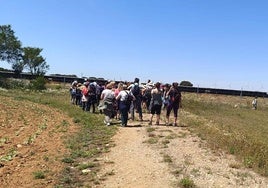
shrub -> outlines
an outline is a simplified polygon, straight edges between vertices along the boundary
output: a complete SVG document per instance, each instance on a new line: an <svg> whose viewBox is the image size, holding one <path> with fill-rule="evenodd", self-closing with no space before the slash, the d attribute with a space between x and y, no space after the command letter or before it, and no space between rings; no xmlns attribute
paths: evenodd
<svg viewBox="0 0 268 188"><path fill-rule="evenodd" d="M40 90L38 91L42 90L45 90L46 88L45 86L46 82L45 78L42 76L40 76L35 79L36 80L31 81L31 84L30 89L35 90Z"/></svg>
<svg viewBox="0 0 268 188"><path fill-rule="evenodd" d="M26 80L19 79L9 78L0 78L0 87L8 89L26 89L28 86L28 84Z"/></svg>

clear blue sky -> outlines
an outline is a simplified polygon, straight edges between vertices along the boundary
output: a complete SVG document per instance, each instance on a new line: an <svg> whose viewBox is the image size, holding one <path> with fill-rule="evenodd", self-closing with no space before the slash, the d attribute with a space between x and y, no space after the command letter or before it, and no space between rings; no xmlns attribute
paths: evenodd
<svg viewBox="0 0 268 188"><path fill-rule="evenodd" d="M187 80L192 82L194 86L249 90L268 91L268 0L146 0L9 0L1 1L0 25L10 24L24 47L28 46L43 48L42 55L50 66L49 74L75 74L80 77L85 76L102 77L106 79L125 80L131 81L138 76L143 83L150 79L154 81L169 82ZM1 62L0 66L7 68L7 63Z"/></svg>

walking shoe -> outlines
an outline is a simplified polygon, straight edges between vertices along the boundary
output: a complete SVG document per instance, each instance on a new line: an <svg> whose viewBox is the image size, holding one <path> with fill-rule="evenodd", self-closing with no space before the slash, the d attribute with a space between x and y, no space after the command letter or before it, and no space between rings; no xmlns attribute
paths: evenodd
<svg viewBox="0 0 268 188"><path fill-rule="evenodd" d="M148 124L148 125L152 125L152 124L151 120Z"/></svg>
<svg viewBox="0 0 268 188"><path fill-rule="evenodd" d="M173 123L173 126L177 126L177 123Z"/></svg>
<svg viewBox="0 0 268 188"><path fill-rule="evenodd" d="M156 125L159 125L159 122L156 122Z"/></svg>
<svg viewBox="0 0 268 188"><path fill-rule="evenodd" d="M106 126L110 126L110 123L105 121L104 119L104 123Z"/></svg>

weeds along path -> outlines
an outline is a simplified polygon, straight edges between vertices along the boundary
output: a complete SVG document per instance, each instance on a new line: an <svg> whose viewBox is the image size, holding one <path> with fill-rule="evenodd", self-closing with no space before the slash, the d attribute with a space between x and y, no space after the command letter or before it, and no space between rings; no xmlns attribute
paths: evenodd
<svg viewBox="0 0 268 188"><path fill-rule="evenodd" d="M205 142L200 140L198 137L191 134L186 127L168 127L163 125L157 126L153 125L149 127L147 121L141 122L130 122L128 127L122 128L120 127L117 133L112 139L115 145L110 152L105 154L100 160L102 164L102 169L98 177L104 181L95 187L118 188L143 188L184 187L190 187L194 185L198 187L258 187L267 187L268 183L267 179L247 169L245 169L237 162L233 156L224 153L214 152L207 148ZM187 116L191 117L191 114L182 111L180 116ZM145 120L149 120L149 114L145 115Z"/></svg>

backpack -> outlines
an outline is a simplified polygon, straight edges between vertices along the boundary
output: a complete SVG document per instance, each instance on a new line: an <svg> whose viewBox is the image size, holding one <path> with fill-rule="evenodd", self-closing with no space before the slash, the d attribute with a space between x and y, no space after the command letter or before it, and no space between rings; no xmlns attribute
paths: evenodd
<svg viewBox="0 0 268 188"><path fill-rule="evenodd" d="M176 102L180 102L181 98L181 94L179 90L178 89L174 89L171 96L170 100L172 103L174 102L178 103Z"/></svg>
<svg viewBox="0 0 268 188"><path fill-rule="evenodd" d="M131 91L132 91L132 93L135 97L139 95L140 95L140 88L138 84L135 84Z"/></svg>
<svg viewBox="0 0 268 188"><path fill-rule="evenodd" d="M130 108L131 103L133 100L133 96L129 93L126 91L125 91L127 94L125 99L124 102L128 109Z"/></svg>
<svg viewBox="0 0 268 188"><path fill-rule="evenodd" d="M96 86L95 88L94 84L90 84L88 88L88 91L90 95L95 95L96 93Z"/></svg>
<svg viewBox="0 0 268 188"><path fill-rule="evenodd" d="M82 92L80 88L77 88L76 91L76 96L82 96Z"/></svg>
<svg viewBox="0 0 268 188"><path fill-rule="evenodd" d="M151 91L152 89L147 88L144 93L143 97L145 101L147 101L151 100L152 95L151 97Z"/></svg>

